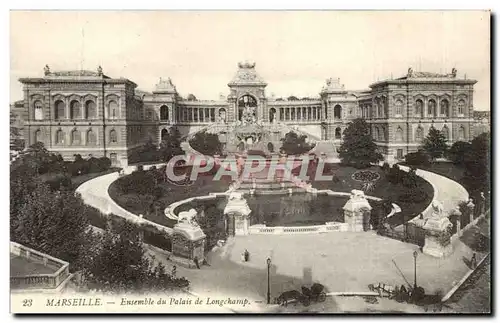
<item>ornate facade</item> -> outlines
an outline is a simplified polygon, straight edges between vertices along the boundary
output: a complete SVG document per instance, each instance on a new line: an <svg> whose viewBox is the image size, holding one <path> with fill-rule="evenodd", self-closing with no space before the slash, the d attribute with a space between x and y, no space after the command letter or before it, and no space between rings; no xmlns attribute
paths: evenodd
<svg viewBox="0 0 500 323"><path fill-rule="evenodd" d="M64 158L73 159L75 154L109 157L114 165L127 165L128 154L149 140L158 143L169 128L175 125L184 137L207 128L217 129L223 142L228 142L227 125L243 126L254 123L269 129L292 129L307 134L311 140L332 142L339 146L342 139L342 133L352 119L362 117L370 124L373 137L387 159L402 158L405 154L415 151L432 126L443 131L450 143L460 140L467 141L473 137L473 88L475 80L457 78L457 73L455 69L449 74L414 72L411 68L405 77L381 81L370 85L370 89L359 91L347 90L338 78L329 78L316 98L298 99L291 97L287 100L266 96L266 83L256 72L255 63L238 63L238 69L233 79L228 83L229 94L216 101L188 100L181 97L171 79L161 79L152 93L136 90L136 84L127 79L106 77L99 66L97 72L86 71L52 72L46 66L44 78L20 78L24 86L24 110L28 112L28 119L24 127L27 146L41 140L49 150L60 152ZM278 130L274 141L279 142Z"/></svg>

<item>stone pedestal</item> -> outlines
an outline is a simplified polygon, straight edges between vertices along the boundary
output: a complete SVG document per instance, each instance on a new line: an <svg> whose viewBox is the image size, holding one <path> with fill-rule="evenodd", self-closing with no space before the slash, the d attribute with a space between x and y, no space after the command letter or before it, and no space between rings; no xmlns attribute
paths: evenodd
<svg viewBox="0 0 500 323"><path fill-rule="evenodd" d="M232 192L228 198L228 202L224 210L224 214L228 217L226 223L227 223L226 232L230 235L249 235L250 218L249 216L251 212L246 200L244 199L242 194L238 192Z"/></svg>
<svg viewBox="0 0 500 323"><path fill-rule="evenodd" d="M372 208L366 199L363 191L357 190L352 190L350 198L343 208L344 212L344 221L348 226L348 230L354 232L368 231L370 226L369 225L371 213Z"/></svg>
<svg viewBox="0 0 500 323"><path fill-rule="evenodd" d="M205 244L206 236L194 220L193 218L185 215L182 213L188 213L196 215L196 211L192 210L187 212L181 212L179 215L179 222L173 227L172 242L172 253L171 260L184 266L192 268L196 267L196 261L201 266L205 259Z"/></svg>
<svg viewBox="0 0 500 323"><path fill-rule="evenodd" d="M445 257L449 255L453 252L453 248L451 242L451 236L450 232L451 230L452 224L447 217L443 217L438 215L434 215L427 219L423 227L425 230L425 244L423 248L423 253L436 257L441 258Z"/></svg>

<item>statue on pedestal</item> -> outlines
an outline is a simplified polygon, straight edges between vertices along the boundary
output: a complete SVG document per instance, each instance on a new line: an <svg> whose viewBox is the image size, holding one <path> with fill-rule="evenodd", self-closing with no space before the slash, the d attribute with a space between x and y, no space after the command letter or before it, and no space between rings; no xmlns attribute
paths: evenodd
<svg viewBox="0 0 500 323"><path fill-rule="evenodd" d="M247 202L242 193L238 192L231 192L228 198L228 202L224 210L224 214L226 215L226 233L234 235L245 235L249 234L249 216L251 212Z"/></svg>
<svg viewBox="0 0 500 323"><path fill-rule="evenodd" d="M452 224L448 218L443 212L443 206L439 201L435 200L432 203L433 214L425 221L423 228L425 231L425 244L423 248L423 252L432 256L442 258L452 253L451 236Z"/></svg>
<svg viewBox="0 0 500 323"><path fill-rule="evenodd" d="M206 236L196 221L197 212L193 208L188 211L180 212L178 216L178 223L174 225L172 236L172 254L170 259L180 264L191 268L200 266L195 262L203 262L205 259L205 252L204 254Z"/></svg>
<svg viewBox="0 0 500 323"><path fill-rule="evenodd" d="M363 231L369 231L369 226L372 208L369 203L365 196L363 191L359 190L352 190L350 198L344 206L343 208L344 212L344 222L349 225L349 230L354 232Z"/></svg>

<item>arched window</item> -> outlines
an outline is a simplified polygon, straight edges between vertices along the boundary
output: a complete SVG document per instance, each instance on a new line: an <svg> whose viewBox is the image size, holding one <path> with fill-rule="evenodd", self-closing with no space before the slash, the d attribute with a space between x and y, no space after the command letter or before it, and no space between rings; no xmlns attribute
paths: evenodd
<svg viewBox="0 0 500 323"><path fill-rule="evenodd" d="M249 95L243 95L243 96L239 98L237 103L238 109L238 120L242 120L242 119L244 112L254 116L254 118L257 118L257 114L256 116L257 110L257 101L253 96Z"/></svg>
<svg viewBox="0 0 500 323"><path fill-rule="evenodd" d="M463 115L465 112L465 100L462 99L458 101L458 114Z"/></svg>
<svg viewBox="0 0 500 323"><path fill-rule="evenodd" d="M95 145L96 143L96 136L94 132L91 129L87 131L86 138L86 144L89 145Z"/></svg>
<svg viewBox="0 0 500 323"><path fill-rule="evenodd" d="M275 108L271 108L269 111L269 121L271 122L275 122L276 120L276 110Z"/></svg>
<svg viewBox="0 0 500 323"><path fill-rule="evenodd" d="M443 127L441 131L446 140L447 140L451 139L449 137L449 129L446 125L444 126Z"/></svg>
<svg viewBox="0 0 500 323"><path fill-rule="evenodd" d="M340 126L339 128L338 126L335 130L335 139L341 139L342 135Z"/></svg>
<svg viewBox="0 0 500 323"><path fill-rule="evenodd" d="M65 117L65 103L61 100L59 100L55 102L55 119L64 119Z"/></svg>
<svg viewBox="0 0 500 323"><path fill-rule="evenodd" d="M424 132L423 128L419 126L416 130L415 137L415 141L417 142L421 142L424 138Z"/></svg>
<svg viewBox="0 0 500 323"><path fill-rule="evenodd" d="M71 132L71 144L74 145L80 145L81 143L81 132L75 129Z"/></svg>
<svg viewBox="0 0 500 323"><path fill-rule="evenodd" d="M419 99L417 99L415 103L415 116L418 117L423 118L423 101Z"/></svg>
<svg viewBox="0 0 500 323"><path fill-rule="evenodd" d="M441 101L440 106L440 115L448 117L449 115L449 104L447 100L445 99Z"/></svg>
<svg viewBox="0 0 500 323"><path fill-rule="evenodd" d="M342 111L342 109L340 105L335 105L334 110L334 118L337 119L341 119Z"/></svg>
<svg viewBox="0 0 500 323"><path fill-rule="evenodd" d="M224 108L220 108L219 111L219 118L221 122L226 122L226 110Z"/></svg>
<svg viewBox="0 0 500 323"><path fill-rule="evenodd" d="M116 130L112 129L109 134L109 136L110 140L109 138L110 143L117 143L118 139L117 141L117 134Z"/></svg>
<svg viewBox="0 0 500 323"><path fill-rule="evenodd" d="M458 140L463 141L465 140L465 128L462 126L460 126L458 130Z"/></svg>
<svg viewBox="0 0 500 323"><path fill-rule="evenodd" d="M403 137L403 129L400 127L398 127L395 133L395 137L396 141L399 141L400 142L404 140Z"/></svg>
<svg viewBox="0 0 500 323"><path fill-rule="evenodd" d="M34 134L34 143L41 142L42 142L42 135L41 130L36 130Z"/></svg>
<svg viewBox="0 0 500 323"><path fill-rule="evenodd" d="M435 100L432 99L428 101L428 113L427 113L429 117L433 117L436 116L436 104Z"/></svg>
<svg viewBox="0 0 500 323"><path fill-rule="evenodd" d="M37 120L43 120L44 116L43 115L43 106L41 101L37 100L38 101L35 101L33 105L34 107L34 119Z"/></svg>
<svg viewBox="0 0 500 323"><path fill-rule="evenodd" d="M80 102L79 102L75 100L70 102L70 118L73 119L77 119L81 118L81 115Z"/></svg>
<svg viewBox="0 0 500 323"><path fill-rule="evenodd" d="M58 131L57 129L56 136L56 144L64 144L64 133L60 128Z"/></svg>
<svg viewBox="0 0 500 323"><path fill-rule="evenodd" d="M167 139L169 135L169 131L166 129L162 129L161 132L161 140L163 141Z"/></svg>
<svg viewBox="0 0 500 323"><path fill-rule="evenodd" d="M160 108L160 120L166 121L164 120L169 120L169 110L168 106L164 105L163 104Z"/></svg>
<svg viewBox="0 0 500 323"><path fill-rule="evenodd" d="M110 156L110 160L112 165L114 166L118 164L117 155L116 153L112 153L108 156Z"/></svg>
<svg viewBox="0 0 500 323"><path fill-rule="evenodd" d="M118 104L116 101L112 100L108 102L108 118L111 119L117 119L118 117Z"/></svg>
<svg viewBox="0 0 500 323"><path fill-rule="evenodd" d="M395 115L398 116L402 116L403 112L403 101L398 99L395 103Z"/></svg>
<svg viewBox="0 0 500 323"><path fill-rule="evenodd" d="M92 100L88 100L85 104L85 117L88 119L95 119L97 116L96 109L96 105Z"/></svg>

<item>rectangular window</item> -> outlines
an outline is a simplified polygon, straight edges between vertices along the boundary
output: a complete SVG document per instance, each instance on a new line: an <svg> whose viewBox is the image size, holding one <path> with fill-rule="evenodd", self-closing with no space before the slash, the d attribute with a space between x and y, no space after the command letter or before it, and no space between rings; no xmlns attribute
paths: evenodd
<svg viewBox="0 0 500 323"><path fill-rule="evenodd" d="M397 149L397 159L402 159L403 157L403 149Z"/></svg>

